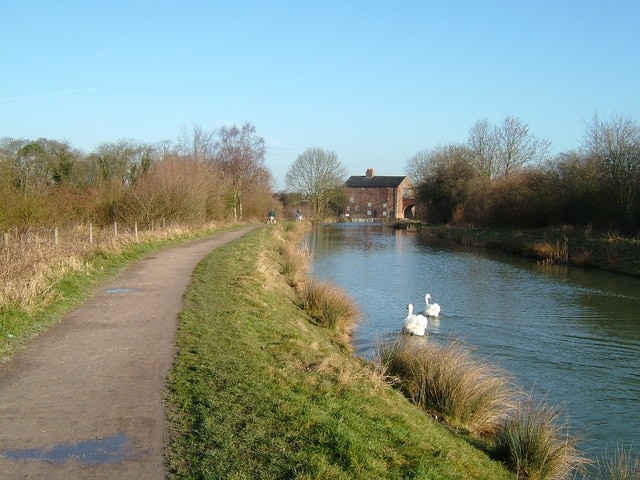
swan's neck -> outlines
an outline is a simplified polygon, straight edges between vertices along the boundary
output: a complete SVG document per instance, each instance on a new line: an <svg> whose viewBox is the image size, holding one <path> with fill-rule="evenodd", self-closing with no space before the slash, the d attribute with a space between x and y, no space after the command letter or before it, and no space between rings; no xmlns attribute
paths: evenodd
<svg viewBox="0 0 640 480"><path fill-rule="evenodd" d="M411 316L413 312L413 306L414 305L410 304L408 306L408 316Z"/></svg>

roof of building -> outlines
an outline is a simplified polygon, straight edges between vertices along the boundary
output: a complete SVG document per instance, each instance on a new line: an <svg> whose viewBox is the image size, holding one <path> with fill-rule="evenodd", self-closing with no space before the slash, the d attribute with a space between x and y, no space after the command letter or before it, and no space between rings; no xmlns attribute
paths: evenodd
<svg viewBox="0 0 640 480"><path fill-rule="evenodd" d="M406 176L363 176L350 176L345 183L346 186L352 188L381 188L386 187L397 188L406 178Z"/></svg>

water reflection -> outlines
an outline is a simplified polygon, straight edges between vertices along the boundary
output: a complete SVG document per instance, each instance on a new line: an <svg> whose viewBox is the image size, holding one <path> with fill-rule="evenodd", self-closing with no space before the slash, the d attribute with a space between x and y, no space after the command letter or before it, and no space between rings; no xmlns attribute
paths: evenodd
<svg viewBox="0 0 640 480"><path fill-rule="evenodd" d="M407 302L422 310L426 291L443 307L439 322L430 321L428 332L432 338L443 340L456 337L468 344L480 355L511 372L523 387L546 395L549 401L566 405L574 430L584 438L580 446L594 457L615 449L617 444L633 442L634 453L640 449L640 280L595 270L541 266L523 258L431 244L410 233L394 231L383 226L347 224L317 228L309 238L309 247L315 254L313 273L346 289L360 305L365 317L355 332L354 344L359 356L374 358L379 344L393 339L401 327Z"/></svg>

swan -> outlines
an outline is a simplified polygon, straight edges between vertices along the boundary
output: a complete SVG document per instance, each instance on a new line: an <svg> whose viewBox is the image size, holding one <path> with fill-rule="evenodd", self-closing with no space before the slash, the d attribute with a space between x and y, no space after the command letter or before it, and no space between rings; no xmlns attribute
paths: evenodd
<svg viewBox="0 0 640 480"><path fill-rule="evenodd" d="M425 316L430 317L438 317L441 309L439 304L435 303L431 304L429 302L429 298L430 300L431 296L428 292L425 296L425 309L423 313Z"/></svg>
<svg viewBox="0 0 640 480"><path fill-rule="evenodd" d="M413 314L413 304L407 304L408 314L404 321L403 331L404 331L413 335L424 336L428 325L428 318L421 314Z"/></svg>

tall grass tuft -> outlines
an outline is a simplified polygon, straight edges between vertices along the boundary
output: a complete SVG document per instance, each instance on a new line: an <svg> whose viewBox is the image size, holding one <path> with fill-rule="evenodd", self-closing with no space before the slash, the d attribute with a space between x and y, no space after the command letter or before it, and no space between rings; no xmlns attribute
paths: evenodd
<svg viewBox="0 0 640 480"><path fill-rule="evenodd" d="M360 316L359 310L351 298L343 291L330 283L313 278L309 278L302 287L300 293L301 304L302 308L310 314L317 324L334 330L341 334L351 335L355 327L356 322Z"/></svg>
<svg viewBox="0 0 640 480"><path fill-rule="evenodd" d="M515 390L509 377L505 372L484 361L473 358L468 348L453 340L447 345L443 346L424 338L400 335L394 343L383 346L379 349L380 360L388 375L393 377L401 390L416 404L437 416L441 416L451 425L477 435L492 434L510 415L514 407Z"/></svg>
<svg viewBox="0 0 640 480"><path fill-rule="evenodd" d="M310 255L306 251L299 249L295 243L289 241L282 244L280 248L280 253L282 260L282 268L281 272L285 278L289 286L297 288L303 283L309 270L310 262Z"/></svg>
<svg viewBox="0 0 640 480"><path fill-rule="evenodd" d="M605 455L599 463L601 472L604 476L610 480L640 480L640 453L634 457L631 446L618 445L615 454L612 456Z"/></svg>
<svg viewBox="0 0 640 480"><path fill-rule="evenodd" d="M513 418L497 431L494 442L494 456L520 477L535 480L557 480L569 478L578 470L584 467L588 462L586 458L582 457L576 448L576 440L568 433L566 424L560 421L560 408L546 404L543 400L534 401L530 394L523 397Z"/></svg>

